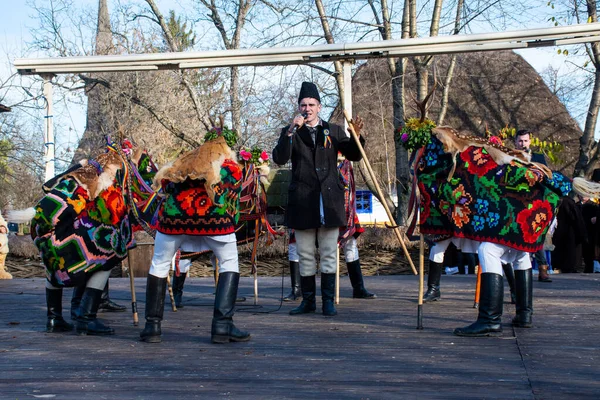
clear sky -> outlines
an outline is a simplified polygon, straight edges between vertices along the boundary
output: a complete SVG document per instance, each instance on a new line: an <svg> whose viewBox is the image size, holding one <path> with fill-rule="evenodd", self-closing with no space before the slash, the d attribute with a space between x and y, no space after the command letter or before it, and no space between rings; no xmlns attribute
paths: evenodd
<svg viewBox="0 0 600 400"><path fill-rule="evenodd" d="M0 0L2 6L0 16L0 77L3 81L15 70L12 66L12 59L20 57L43 57L43 54L35 54L27 49L27 42L31 40L30 28L34 27L37 22L33 17L34 13L32 9L26 5L26 0ZM57 103L55 113L57 122L64 130L57 129L57 145L62 141L68 144L64 146L72 146L82 134L85 128L85 107L71 104L67 108ZM540 72L547 68L550 63L556 67L565 68L565 57L558 55L555 48L547 49L531 49L518 51L534 68ZM169 8L176 8L175 4L180 0L157 0L158 6L166 13ZM76 0L77 7L97 7L98 0ZM530 26L533 28L549 26L544 21ZM4 104L11 105L11 95L2 100ZM41 111L39 118L44 117ZM113 2L113 1L109 1L109 8Z"/></svg>

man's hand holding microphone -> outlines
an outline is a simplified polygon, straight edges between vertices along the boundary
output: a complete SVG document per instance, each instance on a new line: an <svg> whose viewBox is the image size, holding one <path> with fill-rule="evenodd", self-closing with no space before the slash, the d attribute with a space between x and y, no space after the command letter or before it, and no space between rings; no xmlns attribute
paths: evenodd
<svg viewBox="0 0 600 400"><path fill-rule="evenodd" d="M306 113L298 115L292 121L291 129L289 129L287 133L289 137L293 136L297 130L299 128L303 126L307 117Z"/></svg>

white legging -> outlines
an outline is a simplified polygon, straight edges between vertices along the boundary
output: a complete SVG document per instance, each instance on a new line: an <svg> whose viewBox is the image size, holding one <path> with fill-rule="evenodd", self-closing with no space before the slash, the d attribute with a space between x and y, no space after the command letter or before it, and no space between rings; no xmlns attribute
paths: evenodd
<svg viewBox="0 0 600 400"><path fill-rule="evenodd" d="M188 273L192 264L192 262L191 258L180 258L179 263L179 269L180 273L184 274ZM215 268L216 262L216 258L214 254L215 253L211 253L210 258L213 268L214 270ZM175 268L175 257L177 256L173 256L172 263L172 267L174 271Z"/></svg>
<svg viewBox="0 0 600 400"><path fill-rule="evenodd" d="M463 238L458 238L454 237L448 239L442 240L434 243L430 250L429 260L438 263L443 263L444 257L445 252L450 244L450 243L454 243L455 246L464 253L477 253L480 242L474 240Z"/></svg>
<svg viewBox="0 0 600 400"><path fill-rule="evenodd" d="M511 248L510 247L494 243L486 242L482 242L479 246L478 252L480 264L483 273L493 273L503 275L502 264L511 264L515 270L524 270L531 269L532 267L529 253Z"/></svg>
<svg viewBox="0 0 600 400"><path fill-rule="evenodd" d="M159 278L163 278L167 277L172 263L173 258L179 248L189 251L197 252L211 250L219 261L220 273L229 272L239 272L238 255L235 233L218 236L169 235L163 234L157 231L155 239L154 253L149 273L150 274Z"/></svg>
<svg viewBox="0 0 600 400"><path fill-rule="evenodd" d="M311 276L316 274L317 267L315 255L315 240L318 240L320 259L320 265L321 273L334 274L337 268L337 241L339 233L339 227L332 228L324 228L301 230L295 230L295 234L298 254L299 258L300 276Z"/></svg>
<svg viewBox="0 0 600 400"><path fill-rule="evenodd" d="M359 259L359 254L358 250L357 241L355 237L349 238L344 247L344 254L346 263L355 261ZM289 261L295 262L299 262L299 256L298 256L296 243L289 243L288 255Z"/></svg>

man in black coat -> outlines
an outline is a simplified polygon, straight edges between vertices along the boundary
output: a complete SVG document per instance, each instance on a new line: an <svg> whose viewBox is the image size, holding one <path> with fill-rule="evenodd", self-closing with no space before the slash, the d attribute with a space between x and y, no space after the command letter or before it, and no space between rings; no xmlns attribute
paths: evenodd
<svg viewBox="0 0 600 400"><path fill-rule="evenodd" d="M337 243L339 228L346 225L346 215L344 203L344 186L339 177L337 166L337 153L342 153L349 161L360 161L362 157L357 144L337 125L321 120L319 116L321 109L320 97L316 86L309 82L303 82L298 99L299 115L294 118L291 124L283 128L277 144L273 151L273 161L279 165L285 165L291 158L292 166L292 178L288 191L288 203L286 209L286 225L295 230L300 267L302 302L298 307L290 311L291 315L314 312L316 308L316 266L315 251L317 242L320 256L322 305L323 315L332 316L337 314L334 304L335 278L337 259ZM363 145L365 141L361 136L360 140Z"/></svg>

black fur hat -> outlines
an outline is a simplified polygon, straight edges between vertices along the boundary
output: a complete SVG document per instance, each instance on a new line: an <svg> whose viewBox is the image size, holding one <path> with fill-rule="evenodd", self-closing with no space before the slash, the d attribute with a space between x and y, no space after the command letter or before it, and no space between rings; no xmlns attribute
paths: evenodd
<svg viewBox="0 0 600 400"><path fill-rule="evenodd" d="M311 82L303 82L300 91L298 99L299 104L301 100L305 98L312 98L317 99L320 103L320 98L318 90L315 84Z"/></svg>
<svg viewBox="0 0 600 400"><path fill-rule="evenodd" d="M592 175L591 180L594 182L600 183L600 168L596 168L598 169L594 169Z"/></svg>

